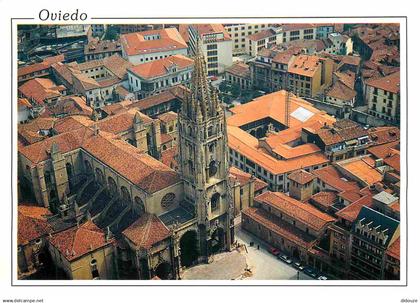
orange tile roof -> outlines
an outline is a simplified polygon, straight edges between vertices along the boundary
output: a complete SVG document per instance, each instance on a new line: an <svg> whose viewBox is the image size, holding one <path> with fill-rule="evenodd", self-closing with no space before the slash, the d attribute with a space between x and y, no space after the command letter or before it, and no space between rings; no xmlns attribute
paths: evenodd
<svg viewBox="0 0 420 303"><path fill-rule="evenodd" d="M368 157L358 158L354 158L337 162L337 166L338 165L343 168L348 172L362 181L369 185L382 181L383 177L381 173L379 172L373 167L366 162L368 159L373 160L370 156Z"/></svg>
<svg viewBox="0 0 420 303"><path fill-rule="evenodd" d="M106 164L122 176L140 188L148 193L153 193L173 185L180 182L180 176L172 169L145 153L140 152L137 148L129 144L122 140L118 140L109 138L105 135L92 136L92 137L83 144L83 149L91 154L100 161Z"/></svg>
<svg viewBox="0 0 420 303"><path fill-rule="evenodd" d="M320 152L320 148L314 144L310 143L306 143L308 144L303 144L295 147L291 147L285 144L280 144L274 147L272 150L274 153L286 159L291 159L316 153Z"/></svg>
<svg viewBox="0 0 420 303"><path fill-rule="evenodd" d="M91 221L88 221L79 226L75 226L66 230L64 230L52 235L49 239L49 243L55 247L68 261L72 261L91 252L104 247L112 243L112 241L106 241L105 233Z"/></svg>
<svg viewBox="0 0 420 303"><path fill-rule="evenodd" d="M311 197L311 200L315 201L316 203L321 205L327 208L333 205L337 199L337 194L333 192L324 192L322 191L317 193Z"/></svg>
<svg viewBox="0 0 420 303"><path fill-rule="evenodd" d="M334 218L320 211L311 205L309 204L298 201L290 197L283 193L277 192L272 192L268 191L256 197L255 196L255 201L266 204L277 209L283 213L299 221L313 229L319 232L327 224L334 221Z"/></svg>
<svg viewBox="0 0 420 303"><path fill-rule="evenodd" d="M306 171L301 169L293 172L288 176L289 180L291 180L303 185L313 180L315 177L314 175Z"/></svg>
<svg viewBox="0 0 420 303"><path fill-rule="evenodd" d="M171 111L164 113L157 116L158 119L163 122L166 123L174 121L176 121L178 117L177 113L173 112L174 111Z"/></svg>
<svg viewBox="0 0 420 303"><path fill-rule="evenodd" d="M116 134L122 133L127 131L133 128L134 124L133 125L134 118L137 113L139 114L143 123L147 125L153 122L151 118L135 109L129 109L129 110L121 112L111 116L109 116L95 123L100 130L111 133Z"/></svg>
<svg viewBox="0 0 420 303"><path fill-rule="evenodd" d="M245 104L236 106L230 109L230 110L234 115L228 118L227 121L228 125L235 126L240 126L269 117L285 125L285 114L286 91L284 90L275 92L257 98L252 101ZM300 126L304 124L314 123L314 121L325 122L329 124L335 122L335 119L324 112L317 109L308 102L290 93L290 114L301 108L312 113L312 116L303 122L290 115L290 127Z"/></svg>
<svg viewBox="0 0 420 303"><path fill-rule="evenodd" d="M176 66L177 70L182 70L190 68L191 71L195 61L191 59L182 55L174 55L168 57L137 65L129 69L130 72L139 77L146 79L150 79L164 76L170 74L170 66Z"/></svg>
<svg viewBox="0 0 420 303"><path fill-rule="evenodd" d="M276 33L274 30L270 29L265 29L267 30L263 30L254 34L248 35L247 37L249 40L256 41L271 37L276 35Z"/></svg>
<svg viewBox="0 0 420 303"><path fill-rule="evenodd" d="M384 159L384 163L396 170L399 174L400 170L400 154L398 153Z"/></svg>
<svg viewBox="0 0 420 303"><path fill-rule="evenodd" d="M29 101L25 98L18 98L18 104L19 108L22 107L32 108L32 106Z"/></svg>
<svg viewBox="0 0 420 303"><path fill-rule="evenodd" d="M319 179L330 186L331 187L335 188L338 192L345 191L359 191L360 189L356 182L350 181L346 181L341 178L343 177L341 174L336 168L330 165L313 171L312 173Z"/></svg>
<svg viewBox="0 0 420 303"><path fill-rule="evenodd" d="M358 191L347 190L347 191L340 192L338 195L339 196L343 199L351 203L355 202L360 199L363 195Z"/></svg>
<svg viewBox="0 0 420 303"><path fill-rule="evenodd" d="M291 63L288 69L288 72L291 73L305 76L309 77L313 77L318 69L319 68L321 68L320 61L320 57L308 55L298 55Z"/></svg>
<svg viewBox="0 0 420 303"><path fill-rule="evenodd" d="M18 68L18 77L21 77L25 75L40 71L47 69L53 64L59 62L64 61L64 55L57 55L59 56L54 56L45 58L42 62L33 64Z"/></svg>
<svg viewBox="0 0 420 303"><path fill-rule="evenodd" d="M373 155L377 158L382 158L382 159L386 158L395 154L396 153L392 151L399 148L400 143L399 139L398 141L394 141L392 142L374 146L367 149L368 153L372 154Z"/></svg>
<svg viewBox="0 0 420 303"><path fill-rule="evenodd" d="M31 99L41 105L44 104L44 101L51 98L57 98L61 96L61 92L66 89L63 85L57 86L53 81L49 79L40 78L36 78L28 81L21 85L19 88L20 93L24 95L26 98Z"/></svg>
<svg viewBox="0 0 420 303"><path fill-rule="evenodd" d="M29 205L19 205L18 208L18 245L25 245L32 241L48 234L53 231L51 226L47 221L47 216L51 215L50 211L46 208L37 206Z"/></svg>
<svg viewBox="0 0 420 303"><path fill-rule="evenodd" d="M126 229L122 233L125 237L131 241L138 248L148 250L155 244L169 237L171 234L168 228L164 224L157 216L153 214L145 213L136 221Z"/></svg>
<svg viewBox="0 0 420 303"><path fill-rule="evenodd" d="M372 196L369 194L362 197L355 202L336 212L336 216L337 216L351 222L354 222L363 206L372 207L373 203L372 200Z"/></svg>
<svg viewBox="0 0 420 303"><path fill-rule="evenodd" d="M179 49L187 49L187 45L180 34L176 28L165 28L167 29L154 30L131 33L125 34L121 36L121 42L124 49L128 56L147 54L151 53L160 52L171 51ZM159 35L160 39L150 40L145 39L145 37L150 35Z"/></svg>
<svg viewBox="0 0 420 303"><path fill-rule="evenodd" d="M298 245L307 249L311 247L315 242L316 238L307 234L303 232L297 228L283 221L280 221L265 210L258 208L251 207L242 211L242 217L248 217L253 220L262 225L271 231L292 242Z"/></svg>
<svg viewBox="0 0 420 303"><path fill-rule="evenodd" d="M350 101L354 99L356 97L357 93L355 90L349 87L342 82L338 81L332 85L327 92L326 95L330 97L340 99L338 100Z"/></svg>
<svg viewBox="0 0 420 303"><path fill-rule="evenodd" d="M178 153L178 146L174 146L174 147L169 148L161 152L161 162L167 166L172 168L176 170L178 164L176 160L176 157Z"/></svg>
<svg viewBox="0 0 420 303"><path fill-rule="evenodd" d="M254 191L256 192L262 189L267 187L268 185L267 183L257 178L252 175L245 172L233 166L229 168L229 177L231 181L235 181L239 182L240 186L243 186L252 180L253 180L254 184Z"/></svg>
<svg viewBox="0 0 420 303"><path fill-rule="evenodd" d="M246 132L237 127L228 126L228 144L230 148L240 153L252 161L274 174L281 174L303 168L324 164L329 162L326 156L319 152L287 160L278 160L262 150L258 148L258 140Z"/></svg>
<svg viewBox="0 0 420 303"><path fill-rule="evenodd" d="M372 128L368 130L369 135L373 143L377 145L385 143L393 142L399 140L400 140L400 131L398 127L388 126L384 126L382 127L378 127Z"/></svg>
<svg viewBox="0 0 420 303"><path fill-rule="evenodd" d="M234 64L227 68L225 70L226 73L229 73L238 77L245 78L250 80L251 76L249 65L243 62L235 62Z"/></svg>
<svg viewBox="0 0 420 303"><path fill-rule="evenodd" d="M387 76L379 78L371 79L367 81L366 80L366 85L378 88L387 91L395 93L399 93L400 91L400 72L396 72Z"/></svg>
<svg viewBox="0 0 420 303"><path fill-rule="evenodd" d="M386 251L386 254L396 259L400 260L400 237L397 238L399 239L397 239L390 245Z"/></svg>

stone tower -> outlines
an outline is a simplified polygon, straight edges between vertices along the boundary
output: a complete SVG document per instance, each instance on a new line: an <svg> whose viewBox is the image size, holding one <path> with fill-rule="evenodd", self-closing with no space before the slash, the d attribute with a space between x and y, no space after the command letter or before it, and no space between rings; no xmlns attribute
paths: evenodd
<svg viewBox="0 0 420 303"><path fill-rule="evenodd" d="M184 96L182 107L178 116L179 148L179 170L184 183L185 199L194 206L198 222L199 249L205 262L211 254L223 250L230 249L233 239L233 202L228 182L227 139L226 121L224 111L218 99L217 92L207 81L206 63L199 46L195 59L195 66L192 77L191 88Z"/></svg>

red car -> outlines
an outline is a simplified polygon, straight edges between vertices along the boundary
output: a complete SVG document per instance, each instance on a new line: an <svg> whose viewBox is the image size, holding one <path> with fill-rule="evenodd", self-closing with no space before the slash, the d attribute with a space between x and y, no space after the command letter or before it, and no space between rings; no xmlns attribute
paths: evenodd
<svg viewBox="0 0 420 303"><path fill-rule="evenodd" d="M276 248L272 247L268 247L270 248L268 249L270 253L274 255L274 256L278 256L280 254L280 250Z"/></svg>

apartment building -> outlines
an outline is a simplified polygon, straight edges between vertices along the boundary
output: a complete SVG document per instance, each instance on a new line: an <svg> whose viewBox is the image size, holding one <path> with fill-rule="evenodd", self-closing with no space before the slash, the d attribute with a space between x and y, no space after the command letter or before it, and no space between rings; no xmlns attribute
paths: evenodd
<svg viewBox="0 0 420 303"><path fill-rule="evenodd" d="M359 213L355 222L352 228L351 267L351 277L354 279L380 280L385 278L385 257L387 249L400 237L400 222L385 215L368 207L363 206Z"/></svg>
<svg viewBox="0 0 420 303"><path fill-rule="evenodd" d="M176 28L164 28L166 29L153 30L124 34L121 36L122 54L123 58L135 65L144 63L160 59L174 55L187 55L187 45L186 43Z"/></svg>
<svg viewBox="0 0 420 303"><path fill-rule="evenodd" d="M120 55L122 54L121 45L119 41L111 41L105 40L93 39L84 47L85 61L100 59L111 56L115 54L119 54Z"/></svg>
<svg viewBox="0 0 420 303"><path fill-rule="evenodd" d="M389 122L399 123L400 119L400 71L387 76L378 78L373 78L366 81L366 99L368 107L368 113L374 116Z"/></svg>
<svg viewBox="0 0 420 303"><path fill-rule="evenodd" d="M232 84L237 84L242 90L246 90L251 88L251 79L249 67L248 65L242 62L237 62L230 67L226 69L225 73L225 77L226 81Z"/></svg>
<svg viewBox="0 0 420 303"><path fill-rule="evenodd" d="M246 37L257 33L268 28L269 24L224 24L224 27L230 36L233 42L233 49L232 53L235 55L243 54L247 52L246 43Z"/></svg>
<svg viewBox="0 0 420 303"><path fill-rule="evenodd" d="M170 88L175 85L181 84L188 85L191 79L194 62L193 60L182 55L174 55L151 62L140 64L130 68L128 72L129 91L134 93L137 99L141 99L156 94L160 93Z"/></svg>
<svg viewBox="0 0 420 303"><path fill-rule="evenodd" d="M315 56L298 55L288 68L288 77L289 81L288 86L289 90L302 97L315 97L324 91L323 90L331 84L332 80L333 64L332 60Z"/></svg>
<svg viewBox="0 0 420 303"><path fill-rule="evenodd" d="M279 43L283 43L292 41L297 40L312 40L317 38L317 29L316 25L312 24L284 24L276 29L280 33L279 39Z"/></svg>
<svg viewBox="0 0 420 303"><path fill-rule="evenodd" d="M275 45L279 43L278 39L279 35L275 30L270 28L270 29L263 30L254 34L250 35L245 38L246 46L246 53L251 56L253 57L257 56L258 52L262 50L264 48L268 48L268 49Z"/></svg>
<svg viewBox="0 0 420 303"><path fill-rule="evenodd" d="M225 29L222 24L194 24L190 25L186 24L180 24L179 29L180 33L186 42L187 40L189 53L192 55L196 54L197 47L197 42L198 40L207 65L208 76L215 76L224 73L225 69L232 65L233 42L227 31Z"/></svg>
<svg viewBox="0 0 420 303"><path fill-rule="evenodd" d="M254 87L269 92L282 89L286 89L302 97L309 97L313 98L322 93L326 87L330 86L332 79L333 67L334 65L332 60L328 58L323 58L318 56L302 54L302 48L290 48L284 51L262 49L256 58L249 62L251 73L251 82Z"/></svg>

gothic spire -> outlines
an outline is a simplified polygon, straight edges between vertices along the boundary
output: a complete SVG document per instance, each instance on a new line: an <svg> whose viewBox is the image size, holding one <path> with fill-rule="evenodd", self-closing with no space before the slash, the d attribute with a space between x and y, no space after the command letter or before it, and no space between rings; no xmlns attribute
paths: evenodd
<svg viewBox="0 0 420 303"><path fill-rule="evenodd" d="M216 90L207 82L207 73L206 62L202 50L202 43L200 38L197 38L196 45L196 51L194 59L194 70L192 75L191 92L184 104L184 112L194 120L201 119L206 120L210 116L215 115L219 104Z"/></svg>

